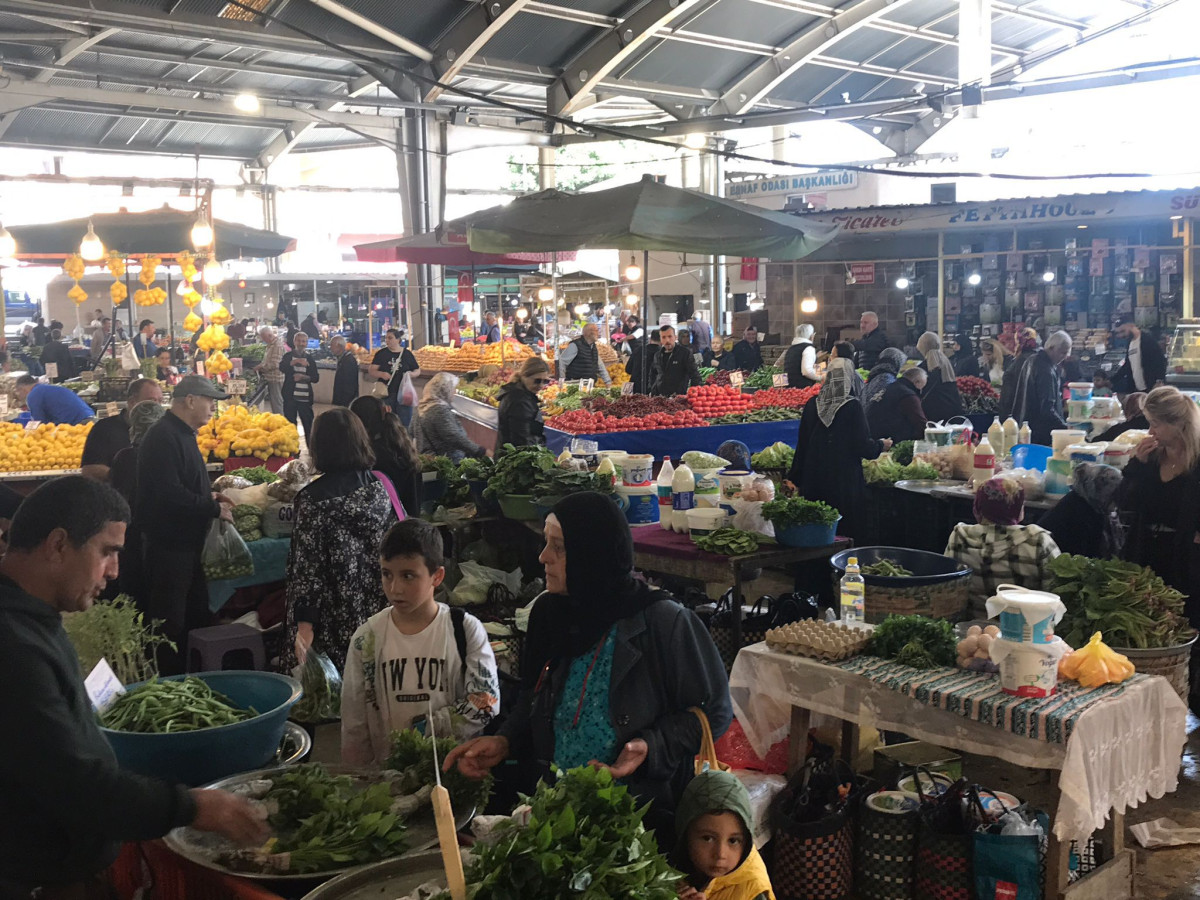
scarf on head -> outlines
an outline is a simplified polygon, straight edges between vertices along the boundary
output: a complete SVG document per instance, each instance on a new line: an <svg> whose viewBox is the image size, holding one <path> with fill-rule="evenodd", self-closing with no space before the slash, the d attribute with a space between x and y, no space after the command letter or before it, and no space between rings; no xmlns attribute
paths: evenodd
<svg viewBox="0 0 1200 900"><path fill-rule="evenodd" d="M977 523L1004 526L1019 525L1023 517L1024 489L1016 480L1007 478L992 478L979 487L974 498L973 510Z"/></svg>
<svg viewBox="0 0 1200 900"><path fill-rule="evenodd" d="M459 380L455 375L444 372L440 372L434 376L426 386L418 406L419 414L424 415L429 410L440 405L450 406Z"/></svg>
<svg viewBox="0 0 1200 900"><path fill-rule="evenodd" d="M1073 474L1073 490L1081 496L1104 520L1104 536L1107 553L1117 553L1124 542L1124 536L1116 517L1115 512L1122 483L1122 473L1114 467L1102 464L1084 463L1076 468Z"/></svg>
<svg viewBox="0 0 1200 900"><path fill-rule="evenodd" d="M139 444L151 427L161 419L166 411L160 404L154 401L142 401L128 411L130 444Z"/></svg>
<svg viewBox="0 0 1200 900"><path fill-rule="evenodd" d="M825 381L821 388L817 398L817 409L820 420L827 428L831 427L838 411L851 399L851 387L855 372L849 360L838 358L829 363Z"/></svg>
<svg viewBox="0 0 1200 900"><path fill-rule="evenodd" d="M596 492L583 492L565 497L554 506L553 512L563 532L566 561L567 595L554 597L548 607L552 617L550 624L555 657L574 658L590 651L618 621L633 616L663 596L633 577L633 543L627 519L612 498Z"/></svg>

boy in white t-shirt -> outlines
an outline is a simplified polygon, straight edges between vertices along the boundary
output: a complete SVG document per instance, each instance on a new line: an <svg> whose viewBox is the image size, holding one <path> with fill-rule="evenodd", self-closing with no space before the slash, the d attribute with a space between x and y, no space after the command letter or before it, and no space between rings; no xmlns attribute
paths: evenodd
<svg viewBox="0 0 1200 900"><path fill-rule="evenodd" d="M353 765L384 764L390 753L390 733L411 727L427 717L432 704L436 734L463 740L479 733L499 712L499 686L495 658L481 622L473 616L434 601L435 591L445 577L442 536L432 524L419 519L408 519L392 527L381 543L380 556L383 589L391 605L373 616L354 633L348 649L341 701L342 735L341 762Z"/></svg>

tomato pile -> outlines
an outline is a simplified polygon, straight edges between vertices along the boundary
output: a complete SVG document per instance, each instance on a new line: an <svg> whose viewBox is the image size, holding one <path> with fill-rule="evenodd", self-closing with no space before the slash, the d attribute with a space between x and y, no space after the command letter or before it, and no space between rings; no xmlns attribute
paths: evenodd
<svg viewBox="0 0 1200 900"><path fill-rule="evenodd" d="M738 388L707 385L705 386L692 386L687 393L687 400L692 409L701 415L709 418L743 411L749 408L751 403L750 397L741 393Z"/></svg>
<svg viewBox="0 0 1200 900"><path fill-rule="evenodd" d="M772 388L759 390L752 395L751 408L756 409L773 407L801 409L811 399L817 395L820 389L820 385L815 385L801 389L791 388Z"/></svg>
<svg viewBox="0 0 1200 900"><path fill-rule="evenodd" d="M598 412L576 410L546 419L546 425L555 429L576 434L589 434L630 431L672 429L708 426L708 422L691 410L678 411L673 413L659 412L643 416L633 416L618 418Z"/></svg>

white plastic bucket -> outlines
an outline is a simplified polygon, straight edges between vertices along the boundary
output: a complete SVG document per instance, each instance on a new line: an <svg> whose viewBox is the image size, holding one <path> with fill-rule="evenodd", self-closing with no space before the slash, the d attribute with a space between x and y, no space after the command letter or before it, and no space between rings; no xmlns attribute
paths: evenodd
<svg viewBox="0 0 1200 900"><path fill-rule="evenodd" d="M623 511L630 526L655 524L659 522L659 506L656 488L652 485L636 486L629 486L619 485L616 490L616 496L618 504Z"/></svg>
<svg viewBox="0 0 1200 900"><path fill-rule="evenodd" d="M1054 695L1057 686L1059 654L1053 646L1028 643L1015 644L999 639L991 645L1008 644L998 662L1001 687L1003 692L1015 696L1027 698L1044 698Z"/></svg>
<svg viewBox="0 0 1200 900"><path fill-rule="evenodd" d="M1072 382L1067 385L1070 392L1070 399L1078 401L1083 400L1091 400L1093 395L1094 383L1088 382Z"/></svg>
<svg viewBox="0 0 1200 900"><path fill-rule="evenodd" d="M1061 458L1065 458L1065 450L1070 445L1084 440L1087 436L1085 431L1078 429L1055 429L1051 431L1052 445L1054 456Z"/></svg>
<svg viewBox="0 0 1200 900"><path fill-rule="evenodd" d="M622 467L623 473L623 483L627 486L644 486L650 484L653 469L654 457L649 454L627 454Z"/></svg>

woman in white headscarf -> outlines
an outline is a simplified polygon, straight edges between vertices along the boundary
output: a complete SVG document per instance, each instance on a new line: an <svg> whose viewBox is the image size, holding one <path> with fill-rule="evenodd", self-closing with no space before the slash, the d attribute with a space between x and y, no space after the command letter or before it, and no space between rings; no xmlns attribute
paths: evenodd
<svg viewBox="0 0 1200 900"><path fill-rule="evenodd" d="M863 459L874 459L891 447L891 439L872 439L862 403L851 395L851 383L855 373L849 360L838 358L830 363L820 393L805 406L801 419L794 460L789 477L804 498L825 502L838 509L842 516L838 533L858 539L862 531L866 495L861 463Z"/></svg>
<svg viewBox="0 0 1200 900"><path fill-rule="evenodd" d="M446 372L440 372L433 377L424 389L418 408L418 417L413 423L414 434L419 452L447 456L457 463L466 456L479 457L486 455L486 450L473 442L466 433L452 405L458 382L457 376Z"/></svg>
<svg viewBox="0 0 1200 900"><path fill-rule="evenodd" d="M783 366L790 388L805 388L821 383L821 377L815 368L817 352L812 342L815 327L806 323L796 326L794 340L784 355Z"/></svg>

